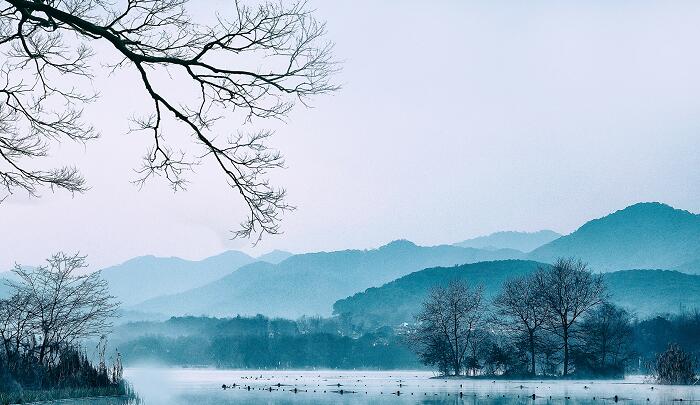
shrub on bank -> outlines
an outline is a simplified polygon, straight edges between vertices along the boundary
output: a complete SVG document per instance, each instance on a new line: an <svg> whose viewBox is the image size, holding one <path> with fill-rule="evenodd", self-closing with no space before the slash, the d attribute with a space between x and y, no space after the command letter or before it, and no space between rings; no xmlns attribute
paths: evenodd
<svg viewBox="0 0 700 405"><path fill-rule="evenodd" d="M653 374L657 382L661 384L678 385L686 385L691 384L697 381L693 360L690 354L686 352L677 344L671 344L664 352L658 355L653 366Z"/></svg>

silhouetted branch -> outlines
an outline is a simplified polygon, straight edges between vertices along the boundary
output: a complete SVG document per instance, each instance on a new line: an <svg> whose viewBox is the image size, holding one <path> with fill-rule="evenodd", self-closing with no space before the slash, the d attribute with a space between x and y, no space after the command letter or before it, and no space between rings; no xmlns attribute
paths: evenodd
<svg viewBox="0 0 700 405"><path fill-rule="evenodd" d="M0 44L8 58L0 72L0 79L6 83L0 92L5 97L0 107L0 162L0 184L10 193L19 188L35 196L39 186L46 185L74 192L85 192L85 182L76 169L70 166L46 171L24 168L24 162L47 156L52 143L68 139L84 143L97 137L95 129L82 122L82 105L94 99L95 94L82 94L74 84L80 80L90 80L92 72L88 62L92 53L88 45L94 40L105 40L119 54L120 60L110 68L133 68L139 74L141 86L152 101L152 112L134 120L136 130L148 131L153 139L135 183L141 185L156 174L165 178L175 191L186 187L185 173L205 158L214 162L222 169L230 187L238 191L250 211L236 237L279 233L280 214L291 207L284 202L285 190L272 187L266 177L269 170L284 165L279 153L268 149L264 142L271 132L264 131L219 142L215 125L218 120L240 110L247 122L255 118L283 118L299 100L304 105L310 97L337 90L330 77L339 69L332 57L332 44L323 41L325 26L314 19L303 1L289 4L270 2L249 8L235 1L232 16L218 16L215 24L205 26L194 23L187 12L187 6L195 6L186 0L130 0L116 4L106 0L1 0L0 5ZM175 119L204 151L202 152L176 151L170 146L163 127L165 119ZM157 85L153 78L166 74L176 75L178 85L191 90L198 95L182 103ZM260 66L249 66L251 60L259 62Z"/></svg>

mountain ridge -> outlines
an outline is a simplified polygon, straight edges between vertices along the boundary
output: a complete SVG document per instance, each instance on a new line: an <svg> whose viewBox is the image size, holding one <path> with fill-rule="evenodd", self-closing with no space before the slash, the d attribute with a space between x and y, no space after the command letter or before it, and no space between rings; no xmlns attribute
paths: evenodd
<svg viewBox="0 0 700 405"><path fill-rule="evenodd" d="M411 272L436 265L446 265L523 256L521 252L510 250L488 251L445 245L424 247L405 240L396 240L378 248L367 250L348 250L299 254L292 256L280 263L264 265L252 264L242 267L237 271L201 287L178 294L155 298L137 305L134 309L146 312L165 312L175 315L237 315L254 315L258 314L296 318L302 315L330 315L331 307L336 300L369 287L383 284Z"/></svg>
<svg viewBox="0 0 700 405"><path fill-rule="evenodd" d="M527 257L532 260L550 262L558 257L577 257L587 262L596 270L607 271L629 269L671 269L700 258L700 216L659 202L647 202L634 204L602 217L588 221L571 234L563 236L530 252Z"/></svg>
<svg viewBox="0 0 700 405"><path fill-rule="evenodd" d="M500 249L504 248L515 249L524 252L529 252L562 236L563 235L547 229L533 232L509 231L501 231L492 233L488 235L480 236L453 244L457 246L491 250L492 249Z"/></svg>
<svg viewBox="0 0 700 405"><path fill-rule="evenodd" d="M503 281L509 278L523 275L550 265L527 260L506 260L468 264L451 267L435 267L412 273L379 287L370 288L338 301L333 306L335 315L342 315L352 322L367 327L376 327L384 325L397 325L403 322L410 322L431 288L436 285L444 285L452 279L464 279L471 285L484 285L486 298L490 299L498 292ZM677 312L679 307L689 309L700 308L700 275L693 275L670 270L638 269L603 273L611 296L611 301L626 308L637 315L646 316L669 312ZM678 296L677 291L685 291L683 298Z"/></svg>
<svg viewBox="0 0 700 405"><path fill-rule="evenodd" d="M157 257L153 255L148 255L136 257L117 265L100 270L101 275L108 283L111 293L126 305L132 305L157 296L179 292L208 283L236 270L240 267L255 261L253 257L239 251L231 250L200 260L193 261L175 257ZM133 282L138 279L138 283Z"/></svg>

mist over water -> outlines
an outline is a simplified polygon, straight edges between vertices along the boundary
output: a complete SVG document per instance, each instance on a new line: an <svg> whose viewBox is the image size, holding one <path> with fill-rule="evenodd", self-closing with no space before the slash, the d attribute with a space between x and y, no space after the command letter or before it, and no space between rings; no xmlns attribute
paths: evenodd
<svg viewBox="0 0 700 405"><path fill-rule="evenodd" d="M141 367L127 369L125 375L136 391L142 404L150 405L221 404L455 404L508 404L533 403L532 394L536 395L535 404L587 404L614 403L616 394L620 403L631 404L700 401L700 386L659 386L645 382L643 376L630 376L623 380L581 380L571 381L537 380L533 381L474 379L452 379L432 378L434 374L428 371L345 371L335 370L313 371L282 370L278 371L197 369ZM61 402L72 405L95 404L114 405L125 404L120 400L106 400L95 402L91 400ZM222 390L223 383L230 387Z"/></svg>

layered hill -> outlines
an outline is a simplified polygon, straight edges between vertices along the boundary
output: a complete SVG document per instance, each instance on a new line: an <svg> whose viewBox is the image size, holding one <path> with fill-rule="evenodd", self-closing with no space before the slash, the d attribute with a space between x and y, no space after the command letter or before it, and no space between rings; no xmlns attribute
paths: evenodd
<svg viewBox="0 0 700 405"><path fill-rule="evenodd" d="M117 297L124 305L132 305L159 296L176 293L207 284L228 274L247 264L254 262L254 258L238 251L228 251L221 254L198 261L192 261L174 257L165 258L152 256L145 256L134 258L119 265L110 267L101 271L102 277L108 282L111 293Z"/></svg>
<svg viewBox="0 0 700 405"><path fill-rule="evenodd" d="M222 316L262 314L268 316L295 318L304 315L330 315L333 302L373 286L378 286L405 275L428 267L443 266L516 257L522 257L522 252L506 249L491 251L443 245L423 248L403 239L372 250L352 250L303 254L292 256L278 264L262 263L253 263L207 285L178 294L151 299L135 307L139 311L181 315L185 314Z"/></svg>
<svg viewBox="0 0 700 405"><path fill-rule="evenodd" d="M294 255L294 254L286 251L278 250L274 250L270 252L257 257L257 260L274 264L279 263Z"/></svg>
<svg viewBox="0 0 700 405"><path fill-rule="evenodd" d="M639 203L613 213L602 218L587 222L573 233L559 238L534 250L528 255L529 259L545 262L550 262L561 256L574 256L586 261L596 270L607 271L626 269L672 269L700 259L700 216L659 203Z"/></svg>
<svg viewBox="0 0 700 405"><path fill-rule="evenodd" d="M395 325L405 322L410 322L431 288L437 285L447 285L449 281L457 279L464 280L471 286L483 285L486 297L490 298L499 290L502 283L509 278L534 272L540 266L547 266L537 262L522 260L503 260L484 262L448 267L435 267L412 273L377 288L371 288L336 302L333 306L333 314L346 316L354 323L368 327L375 327L385 325Z"/></svg>
<svg viewBox="0 0 700 405"><path fill-rule="evenodd" d="M612 301L643 317L663 313L678 313L688 311L700 310L700 275L682 273L677 271L661 270L627 270L608 273L604 275Z"/></svg>
<svg viewBox="0 0 700 405"><path fill-rule="evenodd" d="M491 250L507 248L519 250L525 252L529 252L562 236L561 234L550 230L542 230L535 232L526 232L504 231L495 233L466 240L455 244L457 246Z"/></svg>
<svg viewBox="0 0 700 405"><path fill-rule="evenodd" d="M514 260L469 264L460 266L432 268L410 274L377 288L372 288L338 301L334 305L334 314L346 316L354 322L369 327L398 324L411 321L432 287L436 285L446 285L450 280L461 279L474 286L483 285L486 297L491 298L498 292L504 280L531 272L542 266L548 265L530 261ZM654 270L629 270L608 273L604 275L611 297L611 301L642 317L660 313L669 313L700 308L700 276L681 273L676 271Z"/></svg>

